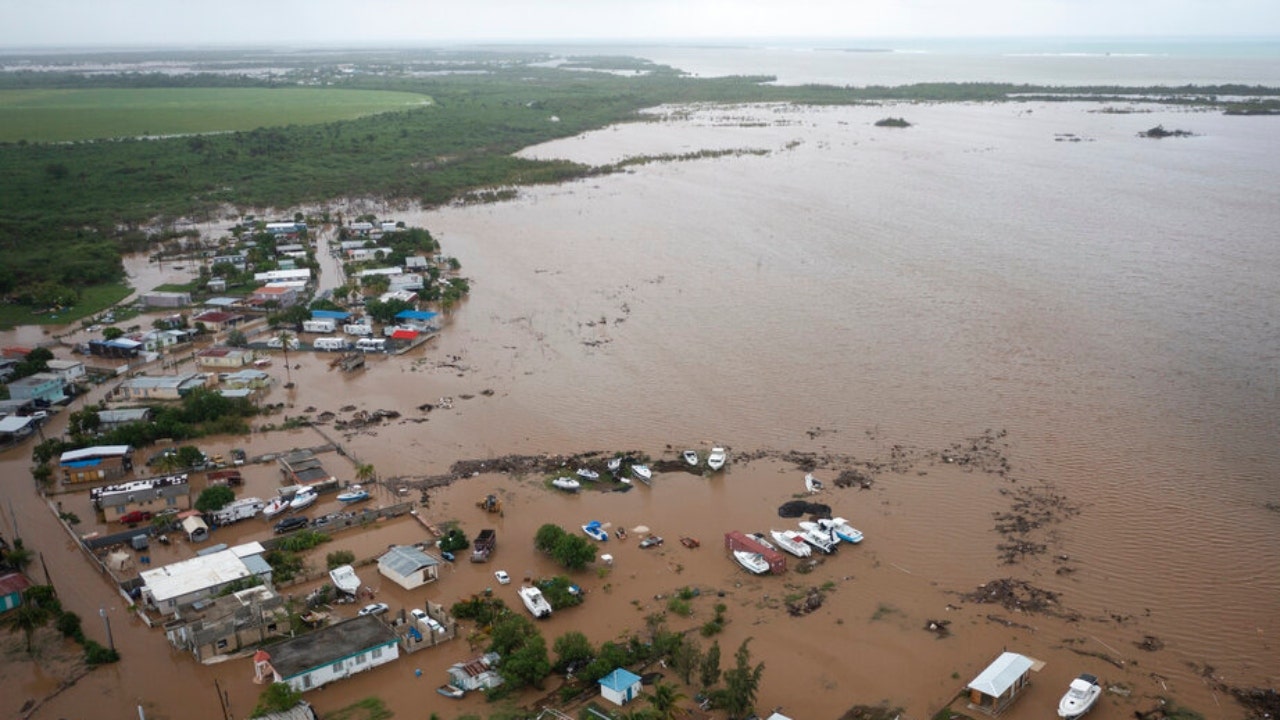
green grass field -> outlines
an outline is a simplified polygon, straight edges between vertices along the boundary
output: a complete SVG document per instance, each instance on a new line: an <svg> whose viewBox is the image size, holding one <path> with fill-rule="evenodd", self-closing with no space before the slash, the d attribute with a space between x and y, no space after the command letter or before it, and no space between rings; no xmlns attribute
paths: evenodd
<svg viewBox="0 0 1280 720"><path fill-rule="evenodd" d="M415 93L374 90L287 88L159 88L151 89L0 90L0 142L55 142L87 139L170 135L246 130L262 127L312 124L344 120L387 111L405 109L431 102L428 97Z"/></svg>
<svg viewBox="0 0 1280 720"><path fill-rule="evenodd" d="M132 289L124 283L111 283L87 287L81 290L80 300L75 306L57 311L34 314L31 307L9 303L0 303L0 329L23 325L67 324L100 312L117 304L131 293ZM118 312L117 319L123 319L124 315Z"/></svg>

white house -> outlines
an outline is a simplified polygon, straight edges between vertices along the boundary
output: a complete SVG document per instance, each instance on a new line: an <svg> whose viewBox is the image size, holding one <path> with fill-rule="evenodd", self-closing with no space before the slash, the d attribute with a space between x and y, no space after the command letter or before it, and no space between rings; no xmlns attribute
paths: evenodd
<svg viewBox="0 0 1280 720"><path fill-rule="evenodd" d="M618 668L599 681L602 697L620 706L624 706L640 694L641 682L641 677L622 668Z"/></svg>
<svg viewBox="0 0 1280 720"><path fill-rule="evenodd" d="M52 359L47 362L48 372L58 376L67 384L76 383L86 376L85 366L83 362L76 360L70 360Z"/></svg>
<svg viewBox="0 0 1280 720"><path fill-rule="evenodd" d="M378 561L378 569L381 574L407 590L411 590L438 579L440 560L412 546L393 546Z"/></svg>
<svg viewBox="0 0 1280 720"><path fill-rule="evenodd" d="M273 682L287 683L296 691L303 692L398 659L399 647L396 634L376 616L365 614L271 646L268 657L262 658L265 652L260 651L255 659L260 674L269 675Z"/></svg>
<svg viewBox="0 0 1280 720"><path fill-rule="evenodd" d="M1041 665L1034 660L1020 654L1004 651L999 657L979 674L967 687L970 692L969 704L971 708L993 715L999 714L1015 700L1029 683L1029 674L1032 669L1038 670Z"/></svg>
<svg viewBox="0 0 1280 720"><path fill-rule="evenodd" d="M261 557L265 550L260 543L251 542L207 555L199 556L140 573L143 598L162 613L177 613L179 607L205 598L214 597L228 584L259 576L269 583L272 571L270 565Z"/></svg>
<svg viewBox="0 0 1280 720"><path fill-rule="evenodd" d="M466 691L489 689L500 686L503 682L501 675L495 669L500 659L500 655L491 652L469 661L460 662L453 665L447 671L450 677L449 685L459 688Z"/></svg>

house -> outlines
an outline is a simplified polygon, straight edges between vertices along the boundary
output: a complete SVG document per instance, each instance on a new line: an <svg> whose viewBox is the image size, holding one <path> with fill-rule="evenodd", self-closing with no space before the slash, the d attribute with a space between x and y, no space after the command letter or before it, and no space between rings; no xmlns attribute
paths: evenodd
<svg viewBox="0 0 1280 720"><path fill-rule="evenodd" d="M258 577L270 584L272 569L262 556L265 550L261 544L252 542L205 555L201 555L140 573L142 600L161 613L177 615L180 607L221 595L221 591L234 583L244 583Z"/></svg>
<svg viewBox="0 0 1280 720"><path fill-rule="evenodd" d="M148 422L151 418L151 410L147 408L121 408L123 409L101 410L97 412L99 419L99 430L105 433L126 425L138 422Z"/></svg>
<svg viewBox="0 0 1280 720"><path fill-rule="evenodd" d="M969 691L969 708L993 715L1001 713L1014 701L1029 684L1029 674L1032 669L1038 670L1043 664L1020 654L1004 651L999 657L979 674L967 687Z"/></svg>
<svg viewBox="0 0 1280 720"><path fill-rule="evenodd" d="M323 466L319 459L310 450L298 450L281 455L278 460L282 474L287 484L304 485L327 481L331 481L335 479Z"/></svg>
<svg viewBox="0 0 1280 720"><path fill-rule="evenodd" d="M170 329L166 330L153 330L142 335L139 339L143 344L144 349L150 352L158 352L185 342L189 342L194 332L193 330Z"/></svg>
<svg viewBox="0 0 1280 720"><path fill-rule="evenodd" d="M404 267L406 271L420 271L428 269L428 260L425 256L412 255L405 258Z"/></svg>
<svg viewBox="0 0 1280 720"><path fill-rule="evenodd" d="M308 702L301 700L297 704L288 710L272 712L256 716L256 720L319 720L319 716Z"/></svg>
<svg viewBox="0 0 1280 720"><path fill-rule="evenodd" d="M153 515L168 509L185 510L191 508L190 489L187 474L177 474L169 476L151 478L117 485L110 485L94 488L90 492L90 499L94 508L102 512L108 522L117 521L122 517L136 511L149 512Z"/></svg>
<svg viewBox="0 0 1280 720"><path fill-rule="evenodd" d="M19 572L13 572L8 574L0 573L0 614L18 607L22 602L22 595L32 584L26 576Z"/></svg>
<svg viewBox="0 0 1280 720"><path fill-rule="evenodd" d="M481 690L494 688L503 684L503 679L495 669L501 657L496 653L491 652L469 661L460 662L453 665L447 671L450 677L449 685L456 687L465 691Z"/></svg>
<svg viewBox="0 0 1280 720"><path fill-rule="evenodd" d="M73 360L52 359L47 362L47 368L49 373L59 376L65 384L69 385L81 381L87 373L83 361Z"/></svg>
<svg viewBox="0 0 1280 720"><path fill-rule="evenodd" d="M189 650L202 663L216 662L249 647L262 643L268 639L289 634L291 630L285 600L270 587L256 586L220 597L180 607L177 618L164 624L165 632L172 646L180 650Z"/></svg>
<svg viewBox="0 0 1280 720"><path fill-rule="evenodd" d="M224 346L213 346L200 351L196 355L196 362L199 367L220 368L239 368L251 363L254 357L254 351Z"/></svg>
<svg viewBox="0 0 1280 720"><path fill-rule="evenodd" d="M268 222L265 226L266 232L278 236L282 235L291 236L307 230L307 224L304 222Z"/></svg>
<svg viewBox="0 0 1280 720"><path fill-rule="evenodd" d="M205 287L211 292L225 292L227 287L226 279L214 277L208 280Z"/></svg>
<svg viewBox="0 0 1280 720"><path fill-rule="evenodd" d="M640 694L641 682L641 677L622 668L618 668L599 681L602 697L620 706L624 706Z"/></svg>
<svg viewBox="0 0 1280 720"><path fill-rule="evenodd" d="M136 357L143 346L141 342L122 337L111 340L90 340L88 344L89 353L94 356L123 359Z"/></svg>
<svg viewBox="0 0 1280 720"><path fill-rule="evenodd" d="M181 307L191 305L192 301L190 293L186 292L175 292L153 291L151 292L143 293L140 297L141 302L148 307Z"/></svg>
<svg viewBox="0 0 1280 720"><path fill-rule="evenodd" d="M280 282L300 282L307 283L311 278L311 270L306 268L301 269L275 270L262 272L253 274L255 282L269 283Z"/></svg>
<svg viewBox="0 0 1280 720"><path fill-rule="evenodd" d="M345 250L346 256L348 261L357 262L362 262L378 260L384 257L392 251L388 248L382 247L358 247Z"/></svg>
<svg viewBox="0 0 1280 720"><path fill-rule="evenodd" d="M11 399L20 400L42 400L52 404L66 400L65 390L65 382L60 376L53 373L43 372L13 381L8 385Z"/></svg>
<svg viewBox="0 0 1280 720"><path fill-rule="evenodd" d="M422 290L425 286L423 276L416 274L403 274L390 275L389 290Z"/></svg>
<svg viewBox="0 0 1280 720"><path fill-rule="evenodd" d="M414 328L422 332L427 332L437 330L439 313L430 311L405 310L398 313L395 318L400 325Z"/></svg>
<svg viewBox="0 0 1280 720"><path fill-rule="evenodd" d="M259 389L267 387L271 384L271 376L266 372L250 368L247 368L236 372L223 375L221 379L227 389Z"/></svg>
<svg viewBox="0 0 1280 720"><path fill-rule="evenodd" d="M356 235L366 236L375 229L371 222L352 222L349 228L351 234Z"/></svg>
<svg viewBox="0 0 1280 720"><path fill-rule="evenodd" d="M231 266L237 271L242 271L246 269L247 257L243 254L235 254L231 255L222 255L211 258L210 262L211 266L216 266L220 264L226 264Z"/></svg>
<svg viewBox="0 0 1280 720"><path fill-rule="evenodd" d="M209 385L209 377L200 373L184 373L184 374L165 376L139 376L127 379L116 390L122 399L160 400L178 400L198 388Z"/></svg>
<svg viewBox="0 0 1280 720"><path fill-rule="evenodd" d="M10 415L0 418L0 444L15 442L32 434L35 429L35 422L34 418L27 416Z"/></svg>
<svg viewBox="0 0 1280 720"><path fill-rule="evenodd" d="M362 270L357 274L361 278L375 276L392 276L404 274L403 268L396 266L391 267L387 267Z"/></svg>
<svg viewBox="0 0 1280 720"><path fill-rule="evenodd" d="M201 313L195 316L191 320L193 324L199 323L209 330L215 332L221 332L237 325L244 319L242 315L234 314L229 312L214 310L210 310Z"/></svg>
<svg viewBox="0 0 1280 720"><path fill-rule="evenodd" d="M397 635L374 614L355 617L273 645L268 653L261 651L255 658L255 665L261 668L257 671L271 678L273 682L287 683L296 691L305 692L343 678L397 660L400 654Z"/></svg>
<svg viewBox="0 0 1280 720"><path fill-rule="evenodd" d="M261 303L276 302L280 308L286 308L295 305L298 301L298 292L296 288L291 287L263 286L254 291L252 295L252 300Z"/></svg>
<svg viewBox="0 0 1280 720"><path fill-rule="evenodd" d="M313 320L332 320L336 324L340 324L346 321L350 318L350 313L342 311L328 310L322 310L316 309L311 311L311 316Z"/></svg>
<svg viewBox="0 0 1280 720"><path fill-rule="evenodd" d="M418 299L418 293L408 290L399 290L389 291L379 295L379 301L385 303L394 300L399 300L410 304L415 303Z"/></svg>
<svg viewBox="0 0 1280 720"><path fill-rule="evenodd" d="M411 590L438 579L440 560L412 546L393 546L377 560L379 573L407 590Z"/></svg>
<svg viewBox="0 0 1280 720"><path fill-rule="evenodd" d="M123 476L132 471L132 448L126 444L114 446L97 446L64 452L59 459L59 468L63 477L63 482L69 484L109 480Z"/></svg>

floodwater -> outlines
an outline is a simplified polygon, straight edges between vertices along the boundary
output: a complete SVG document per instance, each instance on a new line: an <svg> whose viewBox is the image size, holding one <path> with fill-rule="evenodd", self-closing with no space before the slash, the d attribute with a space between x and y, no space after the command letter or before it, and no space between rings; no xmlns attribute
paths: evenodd
<svg viewBox="0 0 1280 720"><path fill-rule="evenodd" d="M513 605L518 579L556 570L528 547L539 524L553 521L571 530L593 518L630 529L643 523L668 540L656 551L611 539L612 569L579 575L588 601L541 624L549 640L576 628L598 643L637 629L680 586L701 588L692 618L667 617L676 630L701 626L723 601L729 622L719 639L726 665L744 639L766 670L756 706L800 718L835 717L852 705L886 700L926 718L1006 647L1047 662L1006 718L1046 717L1073 676L1090 671L1132 694L1106 696L1095 718L1128 716L1163 694L1214 719L1242 714L1200 674L1206 666L1231 686L1275 686L1280 663L1280 525L1274 505L1280 468L1280 343L1273 317L1280 300L1280 246L1273 242L1280 192L1272 180L1280 155L1280 121L1175 110L1108 115L1087 104L1034 104L809 109L750 107L671 113L660 122L609 129L525 151L601 164L624 156L755 149L761 153L637 166L624 174L523 192L515 202L423 213L388 207L380 213L429 228L471 281L472 297L450 312L442 335L408 356L375 360L361 373L343 377L320 357L291 353L293 389L272 392L287 414L395 409L401 418L353 433L325 430L388 481L445 472L453 461L505 455L630 450L669 460L684 448L730 447L729 471L709 479L676 471L626 493L554 494L539 476L480 475L432 492L427 518L499 530L499 549L491 564L459 563L425 591L404 592L365 568L360 574L392 608L456 600L489 587ZM43 706L35 717L134 717L140 701L151 718L219 718L214 676L243 718L257 697L248 659L203 669L124 613L119 599L40 514L34 494L8 491L27 542L44 550L50 572L95 639L104 639L91 619L106 601L125 662L93 673ZM872 489L828 489L819 498L867 534L808 574L756 579L737 569L721 547L724 532L791 527L775 510L801 493L803 472L773 453L817 452L822 479L856 466L876 478ZM463 639L307 696L324 712L376 693L401 717L493 712L479 700L444 701L433 693L447 666L470 655ZM1050 522L1027 535L1046 552L1003 565L994 526L1023 490L1064 499ZM1006 576L1058 593L1067 619L969 603L957 595ZM371 557L388 544L426 538L413 519L403 518L328 545ZM220 440L260 453L323 443L313 430ZM984 437L1006 474L941 460ZM830 583L828 602L812 615L792 619L781 606L787 596ZM29 462L20 450L6 457L3 477L21 487ZM275 471L253 467L246 495L270 492ZM1197 135L1156 141L1135 136L1158 123ZM474 502L491 491L505 498L502 516L484 514ZM267 532L265 522L223 530L232 541ZM929 620L950 620L951 637L939 639L924 629ZM914 122L907 131L873 127L885 115ZM336 476L353 479L351 464L327 454ZM491 579L497 568L516 578L504 588ZM681 534L703 540L695 551L675 542ZM1149 635L1164 649L1139 649Z"/></svg>

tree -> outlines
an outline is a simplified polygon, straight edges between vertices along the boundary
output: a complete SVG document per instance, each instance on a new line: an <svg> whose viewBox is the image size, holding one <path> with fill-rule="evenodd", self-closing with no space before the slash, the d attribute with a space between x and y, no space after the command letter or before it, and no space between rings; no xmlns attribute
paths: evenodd
<svg viewBox="0 0 1280 720"><path fill-rule="evenodd" d="M703 690L709 689L718 683L721 675L720 658L721 653L718 641L714 641L712 645L703 657L699 669L699 681Z"/></svg>
<svg viewBox="0 0 1280 720"><path fill-rule="evenodd" d="M750 655L748 647L751 638L746 638L735 653L735 667L724 672L725 688L717 693L717 705L727 710L730 717L741 718L752 712L764 668L763 661L752 668L750 664Z"/></svg>
<svg viewBox="0 0 1280 720"><path fill-rule="evenodd" d="M606 640L600 648L597 655L578 676L583 682L589 685L595 683L618 667L623 667L630 664L631 658L625 645Z"/></svg>
<svg viewBox="0 0 1280 720"><path fill-rule="evenodd" d="M491 631L491 639L489 651L505 656L516 649L523 646L528 639L539 635L539 631L527 617L510 612L495 619Z"/></svg>
<svg viewBox="0 0 1280 720"><path fill-rule="evenodd" d="M122 329L115 327L108 327L102 330L102 334L103 338L108 341L117 339L125 335L125 333Z"/></svg>
<svg viewBox="0 0 1280 720"><path fill-rule="evenodd" d="M671 651L670 656L671 667L684 684L690 684L702 661L702 653L697 641L689 637L682 637Z"/></svg>
<svg viewBox="0 0 1280 720"><path fill-rule="evenodd" d="M260 717L269 713L284 712L296 706L302 697L301 693L295 690L289 685L285 683L272 683L261 693L258 704L253 711L251 717Z"/></svg>
<svg viewBox="0 0 1280 720"><path fill-rule="evenodd" d="M191 468L203 465L206 460L206 455L195 446L186 445L178 448L176 455L179 467L186 468Z"/></svg>
<svg viewBox="0 0 1280 720"><path fill-rule="evenodd" d="M15 539L11 548L4 554L2 559L7 563L21 570L31 563L34 557L30 549L25 548L21 539Z"/></svg>
<svg viewBox="0 0 1280 720"><path fill-rule="evenodd" d="M653 687L653 694L646 696L648 701L656 712L656 720L674 720L680 713L678 702L688 696L679 692L674 684L657 681Z"/></svg>
<svg viewBox="0 0 1280 720"><path fill-rule="evenodd" d="M596 559L596 545L585 538L574 535L565 535L556 545L552 551L552 557L570 570L580 570Z"/></svg>
<svg viewBox="0 0 1280 720"><path fill-rule="evenodd" d="M362 483L368 482L375 479L377 475L376 470L374 465L366 463L357 465L355 475L357 480Z"/></svg>
<svg viewBox="0 0 1280 720"><path fill-rule="evenodd" d="M541 526L535 534L535 548L546 553L551 553L562 538L566 536L566 533L560 526L550 523Z"/></svg>
<svg viewBox="0 0 1280 720"><path fill-rule="evenodd" d="M224 507L235 499L234 491L224 485L208 487L202 491L195 504L195 508L203 513L211 513Z"/></svg>
<svg viewBox="0 0 1280 720"><path fill-rule="evenodd" d="M242 348L248 345L248 340L246 334L242 331L238 329L231 329L226 336L226 342L228 346Z"/></svg>
<svg viewBox="0 0 1280 720"><path fill-rule="evenodd" d="M530 685L541 689L543 680L551 671L545 640L539 633L526 638L520 647L505 655L500 666L500 674L513 690Z"/></svg>
<svg viewBox="0 0 1280 720"><path fill-rule="evenodd" d="M556 669L563 670L570 666L590 660L595 652L588 638L580 631L569 631L555 640L553 649L557 656Z"/></svg>
<svg viewBox="0 0 1280 720"><path fill-rule="evenodd" d="M50 618L49 612L35 603L27 601L0 617L0 621L14 630L19 630L24 633L26 641L26 649L29 654L33 652L32 638L35 630L45 625Z"/></svg>

